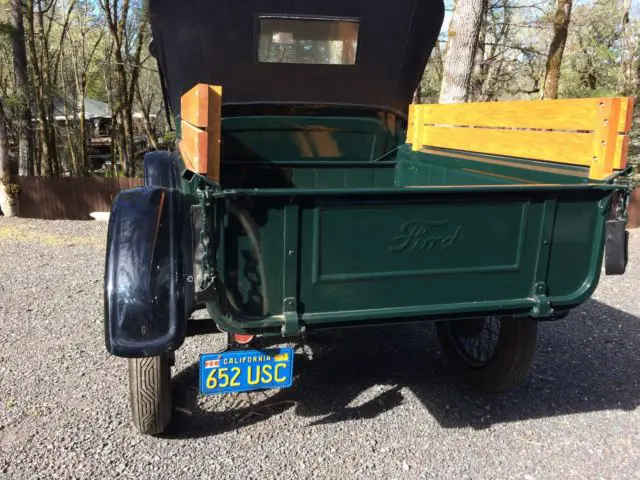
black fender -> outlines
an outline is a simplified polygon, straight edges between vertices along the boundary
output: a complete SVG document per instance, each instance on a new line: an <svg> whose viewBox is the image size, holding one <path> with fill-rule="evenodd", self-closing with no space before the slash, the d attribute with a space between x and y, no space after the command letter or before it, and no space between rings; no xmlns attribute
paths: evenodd
<svg viewBox="0 0 640 480"><path fill-rule="evenodd" d="M606 221L605 248L605 271L606 275L623 275L626 271L628 260L628 252L629 234L626 228L626 222L621 220L611 219Z"/></svg>
<svg viewBox="0 0 640 480"><path fill-rule="evenodd" d="M181 190L182 183L181 170L183 167L182 161L174 153L167 151L153 151L145 154L143 162L144 178L144 186L157 186ZM188 316L194 311L204 307L204 304L197 302L194 288L192 284L188 284L185 299ZM187 248L184 252L185 258L186 276L193 276L193 248ZM191 205L197 204L196 198L191 198ZM192 241L187 241L186 245L192 245ZM185 233L190 234L190 230Z"/></svg>
<svg viewBox="0 0 640 480"><path fill-rule="evenodd" d="M143 162L144 178L144 186L160 186L170 188L180 189L181 179L179 161L178 157L168 151L153 151L145 154Z"/></svg>
<svg viewBox="0 0 640 480"><path fill-rule="evenodd" d="M189 281L185 274L185 250L191 249L188 225L188 199L176 189L154 186L145 186L119 191L113 203L108 226L104 286L104 322L106 346L109 353L123 357L143 357L156 356L179 349L185 339L187 319L185 298Z"/></svg>

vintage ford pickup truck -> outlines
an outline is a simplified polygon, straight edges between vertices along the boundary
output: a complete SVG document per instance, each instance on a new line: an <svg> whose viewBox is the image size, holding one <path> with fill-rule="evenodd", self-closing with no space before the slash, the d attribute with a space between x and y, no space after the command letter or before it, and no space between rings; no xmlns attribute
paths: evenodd
<svg viewBox="0 0 640 480"><path fill-rule="evenodd" d="M534 354L538 321L561 319L584 302L596 288L603 266L608 274L622 274L626 266L625 208L629 190L626 154L633 102L630 97L426 105L410 103L443 22L443 0L329 0L322 2L284 0L208 1L149 0L153 47L177 136L177 150L148 153L144 160L145 186L120 192L113 204L109 222L105 274L105 345L111 354L128 359L132 416L137 429L148 434L162 433L172 418L171 367L175 352L183 345L191 313L206 308L212 324L229 336L229 348L223 352L204 352L200 359L200 393L215 394L291 386L297 345L313 330L423 322L435 325L444 353L460 376L481 390L497 392L511 387L523 379ZM255 340L273 339L273 343L257 347Z"/></svg>

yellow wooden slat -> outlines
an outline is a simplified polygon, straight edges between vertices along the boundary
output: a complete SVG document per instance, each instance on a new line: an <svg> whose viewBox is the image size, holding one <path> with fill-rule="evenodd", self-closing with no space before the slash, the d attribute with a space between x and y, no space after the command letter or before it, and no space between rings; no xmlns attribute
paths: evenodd
<svg viewBox="0 0 640 480"><path fill-rule="evenodd" d="M197 84L181 97L182 140L180 144L180 149L188 168L197 173L207 176L215 181L220 181L220 163L222 87L213 85Z"/></svg>
<svg viewBox="0 0 640 480"><path fill-rule="evenodd" d="M602 98L588 98L586 99L534 100L456 104L426 104L420 106L426 123L432 125L472 126L502 128L521 128L576 131L581 130L592 131L597 117L597 108Z"/></svg>
<svg viewBox="0 0 640 480"><path fill-rule="evenodd" d="M196 127L203 128L207 128L214 120L221 117L222 87L218 86L202 84L197 84L181 97L181 119Z"/></svg>
<svg viewBox="0 0 640 480"><path fill-rule="evenodd" d="M623 99L617 98L609 98L602 101L599 106L599 120L596 124L597 127L594 133L595 144L594 153L590 167L590 178L600 180L604 179L613 172L615 160L617 137L617 130L620 122L621 104Z"/></svg>
<svg viewBox="0 0 640 480"><path fill-rule="evenodd" d="M208 134L207 143L208 155L207 162L207 176L216 182L220 181L221 148L221 118L210 119L209 125L207 128L207 136Z"/></svg>
<svg viewBox="0 0 640 480"><path fill-rule="evenodd" d="M454 104L435 104L411 105L407 141L416 150L429 146L577 165L590 166L589 177L595 179L604 179L617 169L625 168L629 140L625 135L631 127L634 97L605 97L598 98Z"/></svg>
<svg viewBox="0 0 640 480"><path fill-rule="evenodd" d="M190 124L185 121L181 121L181 140L179 144L180 151L185 162L186 168L198 174L207 175L208 145L208 136L207 132Z"/></svg>
<svg viewBox="0 0 640 480"><path fill-rule="evenodd" d="M635 97L621 97L620 113L618 129L618 133L627 133L631 129L632 123L633 113L635 102Z"/></svg>
<svg viewBox="0 0 640 480"><path fill-rule="evenodd" d="M616 138L616 147L613 164L613 169L617 170L621 170L626 168L627 164L627 160L630 137L627 135L618 135Z"/></svg>
<svg viewBox="0 0 640 480"><path fill-rule="evenodd" d="M613 169L620 170L626 168L627 164L628 149L630 140L630 138L627 134L630 130L632 126L633 114L635 103L635 97L627 97L621 99L619 121L617 131L615 152L613 162Z"/></svg>
<svg viewBox="0 0 640 480"><path fill-rule="evenodd" d="M431 127L422 127L421 136L421 145L497 155L510 156L543 161L589 166L593 152L593 135L585 133L574 133L531 131L503 130L477 128Z"/></svg>
<svg viewBox="0 0 640 480"><path fill-rule="evenodd" d="M412 144L413 133L414 135L415 115L416 108L419 105L413 104L409 105L408 114L407 134L406 136L408 142Z"/></svg>

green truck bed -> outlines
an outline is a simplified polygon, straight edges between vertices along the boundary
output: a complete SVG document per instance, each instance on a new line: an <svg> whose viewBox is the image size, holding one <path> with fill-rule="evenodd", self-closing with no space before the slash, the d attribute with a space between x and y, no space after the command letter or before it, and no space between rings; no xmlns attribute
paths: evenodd
<svg viewBox="0 0 640 480"><path fill-rule="evenodd" d="M588 168L433 148L414 151L406 143L379 161L374 151L368 159L238 159L222 164L223 189L213 195L224 225L216 258L221 288L219 300L207 304L215 319L229 332L297 334L301 330L345 325L475 316L489 313L525 315L541 318L557 318L584 301L594 290L600 274L605 238L605 224L614 190L609 182L590 182Z"/></svg>

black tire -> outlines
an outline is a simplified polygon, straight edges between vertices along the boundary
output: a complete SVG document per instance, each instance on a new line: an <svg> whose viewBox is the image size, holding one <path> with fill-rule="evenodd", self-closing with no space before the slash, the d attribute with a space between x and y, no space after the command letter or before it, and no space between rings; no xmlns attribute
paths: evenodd
<svg viewBox="0 0 640 480"><path fill-rule="evenodd" d="M157 356L159 357L135 358L128 359L129 384L130 396L130 405L133 422L136 428L143 434L156 435L164 431L171 419L172 405L171 374L168 356Z"/></svg>
<svg viewBox="0 0 640 480"><path fill-rule="evenodd" d="M537 322L529 318L500 318L500 325L498 337L491 357L483 363L472 363L456 348L455 337L455 322L465 322L458 320L436 323L436 329L443 353L449 364L462 379L474 388L486 392L496 393L504 391L514 387L526 378L534 355L537 336Z"/></svg>

